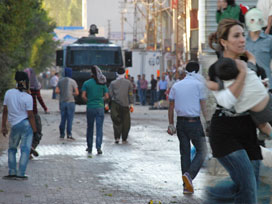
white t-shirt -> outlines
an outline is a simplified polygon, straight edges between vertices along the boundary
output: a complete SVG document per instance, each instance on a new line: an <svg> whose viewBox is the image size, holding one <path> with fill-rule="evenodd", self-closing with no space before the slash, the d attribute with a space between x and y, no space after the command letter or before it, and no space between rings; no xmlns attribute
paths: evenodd
<svg viewBox="0 0 272 204"><path fill-rule="evenodd" d="M4 98L4 105L7 105L8 111L8 120L12 127L13 126L17 124L28 117L27 111L29 111L33 110L33 100L31 95L24 92L21 92L17 89L11 89L7 91Z"/></svg>
<svg viewBox="0 0 272 204"><path fill-rule="evenodd" d="M54 75L50 80L50 84L52 87L56 87L58 83L59 79L58 76Z"/></svg>
<svg viewBox="0 0 272 204"><path fill-rule="evenodd" d="M241 113L250 109L262 101L267 95L268 94L266 89L259 78L257 76L255 72L249 69L247 69L247 74L245 80L243 89L239 97L234 106L235 109L237 113ZM224 81L224 85L225 87L229 87L234 81L235 80L230 80L228 81ZM226 108L228 108L223 105L222 106ZM219 105L221 105L220 102Z"/></svg>

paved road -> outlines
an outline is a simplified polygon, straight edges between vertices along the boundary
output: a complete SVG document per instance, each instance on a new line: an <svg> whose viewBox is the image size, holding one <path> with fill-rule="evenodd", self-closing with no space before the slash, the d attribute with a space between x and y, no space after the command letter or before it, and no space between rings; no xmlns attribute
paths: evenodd
<svg viewBox="0 0 272 204"><path fill-rule="evenodd" d="M43 90L42 95L49 108L50 114L45 114L39 109L43 125L43 138L37 150L40 154L40 156L29 162L27 173L30 179L26 181L8 181L0 179L0 204L51 204L55 203L72 204L117 204L121 203L130 204L146 204L151 200L166 203L202 203L206 174L203 168L195 181L195 194L192 196L184 196L182 193L182 185L177 138L170 136L166 133L167 124L167 110L155 110L149 111L147 106L144 107L136 106L135 111L132 115L132 127L129 136L129 144L114 144L112 123L109 114L105 115L104 132L103 155L97 155L95 151L91 159L85 152L86 146L86 141L85 137L86 125L85 106L77 106L76 111L73 128L73 135L77 141L60 140L58 130L59 121L60 117L58 109L58 101L50 99L51 90ZM0 171L1 176L6 175L8 170L7 165L7 140L1 136Z"/></svg>
<svg viewBox="0 0 272 204"><path fill-rule="evenodd" d="M86 141L85 137L86 125L85 106L77 106L73 129L73 135L77 141L60 140L58 129L60 117L58 109L58 101L50 99L51 90L43 90L42 94L51 114L44 114L39 106L39 111L42 119L44 136L38 148L40 156L30 161L27 171L30 180L24 181L8 181L0 179L0 204L123 204L146 204L151 200L167 204L177 203L184 204L203 204L206 186L211 186L221 180L226 178L226 173L214 159L207 159L204 166L194 181L195 187L195 194L191 196L182 195L182 185L177 137L166 134L167 122L167 110L148 110L148 107L135 106L135 111L132 115L132 126L129 136L129 144L114 144L112 123L109 114L105 114L103 151L103 155L97 155L95 151L91 158L85 153ZM259 193L259 204L272 204L272 170L268 166L272 164L272 157L269 153L261 170L261 187ZM0 136L0 176L6 175L8 170L7 165L7 147L8 139ZM272 142L267 142L268 147L272 147Z"/></svg>

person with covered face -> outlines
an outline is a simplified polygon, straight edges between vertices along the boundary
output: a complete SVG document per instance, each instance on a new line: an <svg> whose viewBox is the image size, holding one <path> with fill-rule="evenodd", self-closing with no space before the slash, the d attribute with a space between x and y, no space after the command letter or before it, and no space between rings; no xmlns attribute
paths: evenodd
<svg viewBox="0 0 272 204"><path fill-rule="evenodd" d="M269 91L272 92L272 80L270 64L272 56L272 36L265 33L261 28L265 25L264 21L263 14L259 9L255 8L253 8L247 12L245 16L246 24L248 30L248 34L246 38L246 50L250 51L255 57L256 59L256 63L265 70L266 75L269 80L268 87Z"/></svg>
<svg viewBox="0 0 272 204"><path fill-rule="evenodd" d="M4 101L3 106L4 104L2 119L2 133L5 137L8 134L7 121L11 124L11 130L9 139L8 158L8 165L9 171L8 175L3 177L3 179L8 179L25 180L29 177L25 174L27 166L29 160L29 156L31 148L33 134L37 133L33 111L33 102L32 95L28 94L29 90L29 81L28 77L26 73L21 71L17 71L15 76L16 84L16 88L9 89L5 94ZM17 170L16 158L17 148L20 143L21 152L19 163L19 167Z"/></svg>
<svg viewBox="0 0 272 204"><path fill-rule="evenodd" d="M83 100L87 102L87 109L86 113L87 119L87 132L86 136L87 142L87 146L86 150L88 154L92 154L93 144L94 127L94 123L96 123L96 148L98 154L102 154L103 131L104 115L104 101L108 99L109 97L108 93L108 89L106 85L107 80L98 66L92 66L91 68L92 74L92 78L84 82L82 88L82 96Z"/></svg>

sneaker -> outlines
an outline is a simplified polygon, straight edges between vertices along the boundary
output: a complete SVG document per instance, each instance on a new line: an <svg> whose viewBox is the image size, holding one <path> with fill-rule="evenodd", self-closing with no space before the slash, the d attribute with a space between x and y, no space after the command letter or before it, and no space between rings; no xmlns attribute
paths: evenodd
<svg viewBox="0 0 272 204"><path fill-rule="evenodd" d="M25 176L16 176L16 180L28 180L28 176L24 175Z"/></svg>
<svg viewBox="0 0 272 204"><path fill-rule="evenodd" d="M76 139L71 136L67 136L67 139L70 140L74 140Z"/></svg>
<svg viewBox="0 0 272 204"><path fill-rule="evenodd" d="M7 180L16 180L16 175L5 175L7 176L3 176L2 179Z"/></svg>
<svg viewBox="0 0 272 204"><path fill-rule="evenodd" d="M124 144L127 144L128 143L127 140L122 140L123 145Z"/></svg>
<svg viewBox="0 0 272 204"><path fill-rule="evenodd" d="M115 139L115 144L119 144L119 139Z"/></svg>
<svg viewBox="0 0 272 204"><path fill-rule="evenodd" d="M102 154L103 153L101 149L97 149L97 154Z"/></svg>
<svg viewBox="0 0 272 204"><path fill-rule="evenodd" d="M186 189L186 186L183 190L183 194L192 194L194 193Z"/></svg>
<svg viewBox="0 0 272 204"><path fill-rule="evenodd" d="M189 173L187 172L185 172L182 177L183 181L185 185L185 187L189 192L193 193L194 191L194 190L191 177Z"/></svg>
<svg viewBox="0 0 272 204"><path fill-rule="evenodd" d="M36 157L40 156L39 155L39 153L33 148L31 148L30 154L32 154Z"/></svg>

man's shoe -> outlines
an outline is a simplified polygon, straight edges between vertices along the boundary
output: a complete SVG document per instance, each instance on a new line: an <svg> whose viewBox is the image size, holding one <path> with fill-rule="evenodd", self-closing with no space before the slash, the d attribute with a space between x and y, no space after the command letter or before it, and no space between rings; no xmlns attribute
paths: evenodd
<svg viewBox="0 0 272 204"><path fill-rule="evenodd" d="M119 139L115 139L115 144L119 144Z"/></svg>
<svg viewBox="0 0 272 204"><path fill-rule="evenodd" d="M191 177L189 173L187 172L185 172L182 177L183 181L185 185L185 187L189 192L193 193L194 191L194 190Z"/></svg>
<svg viewBox="0 0 272 204"><path fill-rule="evenodd" d="M7 176L3 176L2 179L7 180L16 180L16 175L5 175Z"/></svg>
<svg viewBox="0 0 272 204"><path fill-rule="evenodd" d="M127 144L128 143L127 140L122 140L123 145L124 144Z"/></svg>
<svg viewBox="0 0 272 204"><path fill-rule="evenodd" d="M186 186L183 191L183 194L192 194L194 193L186 189Z"/></svg>
<svg viewBox="0 0 272 204"><path fill-rule="evenodd" d="M36 157L40 156L39 155L39 153L33 148L31 148L30 154L32 154Z"/></svg>
<svg viewBox="0 0 272 204"><path fill-rule="evenodd" d="M97 149L97 154L102 154L103 153L101 149Z"/></svg>
<svg viewBox="0 0 272 204"><path fill-rule="evenodd" d="M16 176L16 180L28 180L28 176L24 175L25 176Z"/></svg>
<svg viewBox="0 0 272 204"><path fill-rule="evenodd" d="M71 140L75 140L76 139L71 136L68 136L67 139Z"/></svg>

